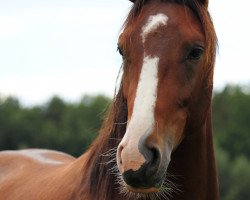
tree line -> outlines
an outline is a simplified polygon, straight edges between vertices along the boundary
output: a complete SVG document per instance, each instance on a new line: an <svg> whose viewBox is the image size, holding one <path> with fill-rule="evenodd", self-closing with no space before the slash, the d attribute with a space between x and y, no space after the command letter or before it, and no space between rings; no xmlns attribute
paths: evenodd
<svg viewBox="0 0 250 200"><path fill-rule="evenodd" d="M213 111L213 126L216 148L216 154L219 176L219 182L221 198L223 200L245 200L250 199L250 123L250 91L248 87L232 86L227 86L220 92L215 92L213 99L213 103L212 107Z"/></svg>
<svg viewBox="0 0 250 200"><path fill-rule="evenodd" d="M79 156L86 150L88 146L97 134L102 123L102 119L110 101L109 97L101 96L84 96L79 103L67 103L58 97L54 97L44 105L31 107L25 107L21 106L18 100L12 97L0 101L0 150L9 149L38 148L44 148L53 149L69 153L75 156Z"/></svg>
<svg viewBox="0 0 250 200"><path fill-rule="evenodd" d="M71 103L63 101L60 97L54 97L45 104L31 107L25 107L21 105L17 98L11 97L4 99L0 97L0 150L12 149L35 148L45 148L63 151L75 156L79 156L85 151L96 136L100 128L106 111L111 101L108 97L99 95L95 96L84 96L79 102ZM227 86L221 91L214 93L212 106L213 112L213 124L216 152L217 165L219 176L219 181L221 200L245 200L250 199L249 184L250 186L250 96L250 92L245 87L235 86Z"/></svg>

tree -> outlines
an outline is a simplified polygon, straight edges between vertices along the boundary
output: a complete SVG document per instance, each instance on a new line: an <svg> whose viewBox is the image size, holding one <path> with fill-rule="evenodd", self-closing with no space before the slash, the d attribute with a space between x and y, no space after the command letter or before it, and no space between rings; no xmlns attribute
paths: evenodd
<svg viewBox="0 0 250 200"><path fill-rule="evenodd" d="M249 121L250 115L250 94L243 92L244 89L238 86L227 86L223 91L219 93L215 93L213 100L213 122L216 139L221 147L229 153L229 156L233 158L239 155L243 155L250 159L250 136L249 138L250 130L250 119Z"/></svg>
<svg viewBox="0 0 250 200"><path fill-rule="evenodd" d="M250 97L249 90L245 90L245 88L237 86L226 86L222 92L215 92L213 99L213 121L216 146L216 154L218 167L220 192L222 200L243 200L250 199L249 187L250 183L250 136L249 138L250 130L250 125L249 121L250 113Z"/></svg>
<svg viewBox="0 0 250 200"><path fill-rule="evenodd" d="M46 104L42 106L37 106L29 108L25 108L20 105L17 99L13 98L9 98L5 100L1 99L0 104L0 149L39 148L43 148L54 149L66 152L76 156L81 155L87 148L92 141L96 136L101 126L104 114L107 107L110 102L109 98L100 95L98 96L84 96L79 103L66 103L58 97L54 97Z"/></svg>

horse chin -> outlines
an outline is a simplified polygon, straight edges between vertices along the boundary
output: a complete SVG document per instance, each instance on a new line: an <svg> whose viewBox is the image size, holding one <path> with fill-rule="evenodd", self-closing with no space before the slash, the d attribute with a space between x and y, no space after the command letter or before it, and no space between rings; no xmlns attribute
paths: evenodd
<svg viewBox="0 0 250 200"><path fill-rule="evenodd" d="M129 194L133 196L135 195L136 197L140 196L142 200L143 199L145 199L143 197L154 195L158 196L158 194L162 193L166 193L169 188L165 186L170 186L165 184L165 182L168 164L161 166L157 169L158 172L152 176L151 176L150 180L153 182L143 185L144 184L141 185L133 186L127 183L122 177L123 176L119 177L123 180L119 183L121 183L121 193ZM165 163L170 163L168 162L162 162Z"/></svg>
<svg viewBox="0 0 250 200"><path fill-rule="evenodd" d="M131 193L140 194L146 194L144 195L150 194L154 194L160 192L161 192L164 181L164 179L160 180L157 180L160 182L158 182L153 185L149 187L133 187L129 185L124 182L124 185L127 191Z"/></svg>
<svg viewBox="0 0 250 200"><path fill-rule="evenodd" d="M129 192L143 194L158 193L160 190L161 189L153 187L149 188L134 188L126 184L126 187Z"/></svg>

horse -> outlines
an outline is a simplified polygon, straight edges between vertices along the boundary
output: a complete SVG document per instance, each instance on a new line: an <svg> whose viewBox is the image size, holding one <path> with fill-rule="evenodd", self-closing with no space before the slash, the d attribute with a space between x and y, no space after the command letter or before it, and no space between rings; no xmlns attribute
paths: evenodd
<svg viewBox="0 0 250 200"><path fill-rule="evenodd" d="M215 60L217 42L216 35L212 21L208 11L208 0L134 0L130 11L120 34L118 44L118 50L123 59L120 75L121 79L108 113L98 136L86 152L78 158L59 152L50 150L32 149L13 151L4 151L0 153L0 200L128 200L140 199L145 200L157 199L190 200L219 200L215 160L214 156L211 117L211 102L213 86L213 72Z"/></svg>

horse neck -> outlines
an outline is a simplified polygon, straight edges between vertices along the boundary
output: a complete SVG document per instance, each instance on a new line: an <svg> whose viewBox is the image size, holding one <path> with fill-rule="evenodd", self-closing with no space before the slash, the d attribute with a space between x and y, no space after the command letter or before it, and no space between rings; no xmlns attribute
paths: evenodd
<svg viewBox="0 0 250 200"><path fill-rule="evenodd" d="M199 130L192 132L192 130L187 130L188 135L183 141L178 148L173 154L171 163L169 168L170 173L177 176L171 181L176 183L180 188L181 192L177 194L173 199L178 200L183 200L187 199L198 200L202 199L203 200L217 200L219 199L217 179L214 153L213 146L212 126L211 119L211 111L208 115L206 120Z"/></svg>

